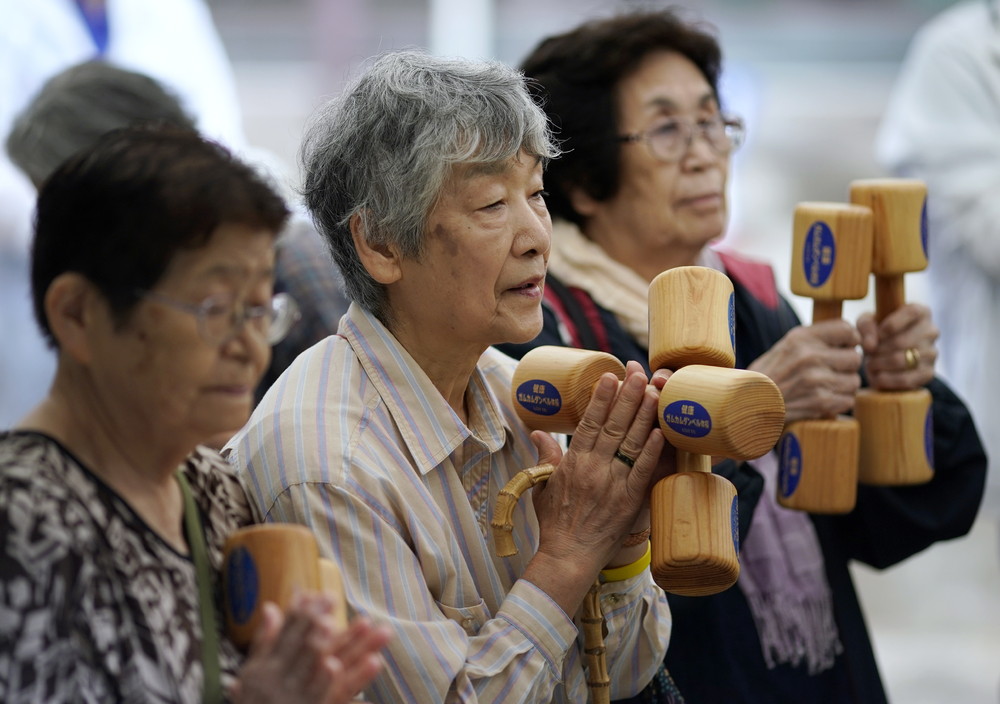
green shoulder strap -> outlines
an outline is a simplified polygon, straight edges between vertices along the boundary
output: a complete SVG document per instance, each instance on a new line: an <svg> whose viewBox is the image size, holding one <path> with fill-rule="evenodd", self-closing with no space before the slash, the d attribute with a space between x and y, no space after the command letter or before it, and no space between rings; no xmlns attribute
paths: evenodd
<svg viewBox="0 0 1000 704"><path fill-rule="evenodd" d="M185 533L195 568L199 597L200 617L202 633L202 642L201 646L204 682L203 689L203 704L218 704L224 701L221 684L218 634L214 601L212 597L212 580L204 534L199 511L186 478L181 470L177 472L177 479L182 491L184 506L184 525Z"/></svg>

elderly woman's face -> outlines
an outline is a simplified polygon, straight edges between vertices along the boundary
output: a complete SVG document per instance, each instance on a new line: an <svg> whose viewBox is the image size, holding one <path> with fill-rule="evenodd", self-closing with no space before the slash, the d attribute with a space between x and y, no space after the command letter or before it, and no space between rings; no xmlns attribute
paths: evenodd
<svg viewBox="0 0 1000 704"><path fill-rule="evenodd" d="M541 296L551 239L551 222L543 196L543 170L539 160L523 154L498 166L457 165L428 219L424 250L420 258L403 260L400 280L390 287L390 299L400 328L394 331L404 343L432 350L445 343L459 354L479 355L491 343L531 340L541 329Z"/></svg>
<svg viewBox="0 0 1000 704"><path fill-rule="evenodd" d="M653 155L644 141L622 144L620 167L620 188L615 197L596 206L606 210L605 217L620 225L619 232L629 232L650 250L667 245L699 248L723 234L727 217L726 186L729 156L715 151L702 135L697 135L677 161L665 162ZM639 134L675 119L692 125L718 116L719 107L710 85L693 62L677 52L658 51L647 56L634 72L625 77L618 85L617 100L620 134Z"/></svg>
<svg viewBox="0 0 1000 704"><path fill-rule="evenodd" d="M244 324L238 334L223 342L210 342L197 315L174 304L197 306L207 299L235 302L239 311L245 306L267 305L272 297L274 270L274 233L238 225L221 225L203 248L178 251L149 296L139 301L125 327L102 336L105 348L94 355L93 370L98 382L114 392L119 411L129 414L129 419L147 419L156 432L171 432L203 441L216 434L235 431L244 424L252 408L254 389L270 357L270 346L257 325Z"/></svg>

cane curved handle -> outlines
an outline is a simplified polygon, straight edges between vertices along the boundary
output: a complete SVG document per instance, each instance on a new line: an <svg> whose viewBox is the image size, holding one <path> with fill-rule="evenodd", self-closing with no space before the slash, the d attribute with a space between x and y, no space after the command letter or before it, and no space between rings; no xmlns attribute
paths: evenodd
<svg viewBox="0 0 1000 704"><path fill-rule="evenodd" d="M491 524L493 530L494 544L499 557L509 557L518 553L512 537L513 523L513 512L518 500L524 491L540 483L544 483L551 475L556 468L550 464L541 464L521 471L512 478L499 493L496 508Z"/></svg>

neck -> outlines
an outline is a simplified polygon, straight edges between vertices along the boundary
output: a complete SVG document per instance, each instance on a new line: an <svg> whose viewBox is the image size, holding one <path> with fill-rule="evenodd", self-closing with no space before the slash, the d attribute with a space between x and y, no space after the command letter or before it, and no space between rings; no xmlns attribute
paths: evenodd
<svg viewBox="0 0 1000 704"><path fill-rule="evenodd" d="M468 412L466 407L465 398L468 387L477 363L484 350L480 349L458 350L446 336L437 335L429 338L415 333L411 326L400 325L391 330L393 334L429 378L434 386L464 423L468 423Z"/></svg>
<svg viewBox="0 0 1000 704"><path fill-rule="evenodd" d="M39 430L55 438L82 461L85 466L121 496L144 521L169 543L181 552L187 551L181 525L183 510L180 492L174 474L196 443L157 442L154 435L120 421L129 415L102 402L102 398L80 383L79 375L69 372L61 366L47 398L18 424L19 429Z"/></svg>
<svg viewBox="0 0 1000 704"><path fill-rule="evenodd" d="M590 219L582 230L586 236L602 248L609 257L633 270L649 283L659 274L675 267L697 265L702 246L689 246L676 242L651 244L639 238L622 236L622 232L611 225L598 219Z"/></svg>

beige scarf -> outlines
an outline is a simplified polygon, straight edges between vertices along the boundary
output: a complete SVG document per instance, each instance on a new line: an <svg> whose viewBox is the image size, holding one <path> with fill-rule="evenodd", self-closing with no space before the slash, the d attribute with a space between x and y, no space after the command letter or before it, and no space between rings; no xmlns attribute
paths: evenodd
<svg viewBox="0 0 1000 704"><path fill-rule="evenodd" d="M648 296L649 282L628 267L610 258L602 248L584 235L575 224L561 219L553 223L552 242L548 270L564 284L587 291L596 302L615 316L629 334L644 348L648 348ZM723 271L721 261L712 250L704 248L697 264Z"/></svg>

